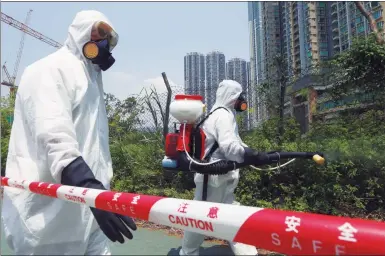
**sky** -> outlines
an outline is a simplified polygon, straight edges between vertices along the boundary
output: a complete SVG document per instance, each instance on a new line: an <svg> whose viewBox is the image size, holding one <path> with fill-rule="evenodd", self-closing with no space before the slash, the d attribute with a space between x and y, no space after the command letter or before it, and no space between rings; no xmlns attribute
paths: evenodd
<svg viewBox="0 0 385 256"><path fill-rule="evenodd" d="M147 88L153 84L159 92L166 91L161 74L165 71L172 86L184 86L184 56L189 52L197 51L206 54L211 51L218 50L224 53L227 60L237 57L249 60L249 47L247 7L247 2L1 2L1 11L19 21L24 22L29 8L33 10L29 23L29 27L62 44L66 40L68 28L77 13L82 10L97 10L105 14L112 23L119 35L119 43L112 53L116 61L112 67L103 73L104 88L105 92L113 94L119 98L123 99L140 92L143 87ZM1 66L5 61L8 70L12 77L21 38L22 32L2 21L1 26ZM31 36L26 35L23 53L18 71L16 85L25 67L53 52L57 49ZM2 86L1 95L8 94L9 88Z"/></svg>

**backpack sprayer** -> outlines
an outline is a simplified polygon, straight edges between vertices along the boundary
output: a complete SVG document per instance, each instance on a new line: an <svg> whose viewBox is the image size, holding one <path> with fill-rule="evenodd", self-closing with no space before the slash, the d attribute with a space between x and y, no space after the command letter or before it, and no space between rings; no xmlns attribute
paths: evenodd
<svg viewBox="0 0 385 256"><path fill-rule="evenodd" d="M277 163L282 159L301 158L312 159L318 164L323 164L325 160L322 153L304 152L279 152L273 151L267 153L268 157L268 162L259 163L256 161L252 163L238 163L234 161L220 160L209 162L211 155L216 148L212 150L205 157L205 142L206 136L204 132L200 127L202 124L216 109L207 115L202 121L195 125L196 121L201 117L205 110L205 106L202 101L202 96L198 95L176 95L175 100L170 105L170 114L180 122L179 130L175 129L174 133L167 133L165 143L165 156L162 162L162 167L167 170L174 171L188 171L212 175L221 175L236 169L248 166L254 166Z"/></svg>

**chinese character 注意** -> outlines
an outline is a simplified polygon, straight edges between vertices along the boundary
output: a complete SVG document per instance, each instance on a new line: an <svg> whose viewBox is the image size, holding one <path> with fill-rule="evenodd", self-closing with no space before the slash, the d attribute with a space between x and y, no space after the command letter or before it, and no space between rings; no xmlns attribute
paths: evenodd
<svg viewBox="0 0 385 256"><path fill-rule="evenodd" d="M298 233L298 229L297 231L296 227L301 225L300 224L301 219L294 216L287 216L285 220L285 225L286 223L287 227L285 231L289 232L291 231L295 231L293 232Z"/></svg>
<svg viewBox="0 0 385 256"><path fill-rule="evenodd" d="M217 214L219 209L218 207L212 207L209 209L209 213L208 213L207 217L212 218L217 218Z"/></svg>
<svg viewBox="0 0 385 256"><path fill-rule="evenodd" d="M357 242L357 240L358 239L354 238L354 233L356 233L359 231L353 227L350 223L347 222L345 223L339 227L338 228L339 231L341 231L341 233L339 237L337 238L340 240L352 242Z"/></svg>
<svg viewBox="0 0 385 256"><path fill-rule="evenodd" d="M182 203L178 209L178 212L182 213L186 213L186 211L188 203Z"/></svg>

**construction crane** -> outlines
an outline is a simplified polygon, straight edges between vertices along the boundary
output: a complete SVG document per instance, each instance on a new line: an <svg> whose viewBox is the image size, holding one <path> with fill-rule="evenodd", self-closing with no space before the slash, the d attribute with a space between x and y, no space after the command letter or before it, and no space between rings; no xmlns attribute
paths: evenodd
<svg viewBox="0 0 385 256"><path fill-rule="evenodd" d="M13 83L11 83L12 79L7 69L5 64L7 63L5 62L2 67L4 73L7 78L8 81L5 81L1 82L1 84L12 87L13 85ZM4 78L4 75L3 76Z"/></svg>
<svg viewBox="0 0 385 256"><path fill-rule="evenodd" d="M23 50L25 38L25 34L24 31L26 26L28 25L32 11L31 9L30 9L26 16L25 23L21 25L22 37L21 39L19 48L15 64L13 76L11 78L5 64L3 66L3 70L9 82L7 82L3 83L3 84L11 87L11 91L12 93L15 86L15 81L16 79L19 66Z"/></svg>
<svg viewBox="0 0 385 256"><path fill-rule="evenodd" d="M2 67L4 73L8 80L9 81L3 81L0 83L10 87L12 93L15 87L16 87L15 83L23 50L25 38L25 33L40 40L56 48L60 48L62 45L54 40L47 37L33 29L27 26L29 21L32 10L28 11L25 23L20 22L5 14L1 12L1 21L13 27L22 31L22 37L14 69L13 76L11 77L6 67L5 62Z"/></svg>
<svg viewBox="0 0 385 256"><path fill-rule="evenodd" d="M12 83L15 84L15 82L17 74L18 71L21 58L24 46L25 36L26 35L23 30L25 29L23 26L22 35L22 39L21 39L19 48L18 53L16 60L13 74L12 79ZM33 10L31 8L27 14L24 25L27 26L29 22L31 14Z"/></svg>

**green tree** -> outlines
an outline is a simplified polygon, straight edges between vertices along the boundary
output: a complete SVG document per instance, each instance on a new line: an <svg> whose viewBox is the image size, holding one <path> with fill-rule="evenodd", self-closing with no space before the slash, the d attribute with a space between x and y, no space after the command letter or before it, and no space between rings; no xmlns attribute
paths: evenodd
<svg viewBox="0 0 385 256"><path fill-rule="evenodd" d="M0 100L1 124L1 168L5 168L6 163L6 159L8 152L8 148L11 130L12 126L14 109L14 103L15 99L14 96L10 96L6 97L2 97Z"/></svg>
<svg viewBox="0 0 385 256"><path fill-rule="evenodd" d="M110 138L119 139L121 135L133 130L135 126L140 124L139 114L142 113L142 107L138 103L136 97L129 97L122 101L115 97L114 95L105 93L104 96L106 107L107 116L109 121L110 134Z"/></svg>
<svg viewBox="0 0 385 256"><path fill-rule="evenodd" d="M275 70L276 70L276 74L271 77L267 77L267 79L257 87L257 92L262 98L266 105L269 116L274 117L278 116L279 117L276 130L276 136L279 145L281 145L283 133L284 133L284 108L286 91L286 87L289 79L288 76L288 71L284 62L284 58L280 55L276 55L273 59L272 63L268 65Z"/></svg>
<svg viewBox="0 0 385 256"><path fill-rule="evenodd" d="M333 98L338 100L357 91L365 94L369 94L373 95L373 101L383 104L385 97L384 80L385 82L385 44L379 44L375 35L371 34L366 38L356 38L353 43L352 47L348 50L338 55L324 66L329 67L330 73L326 74L329 79L325 81L331 88L330 92Z"/></svg>

